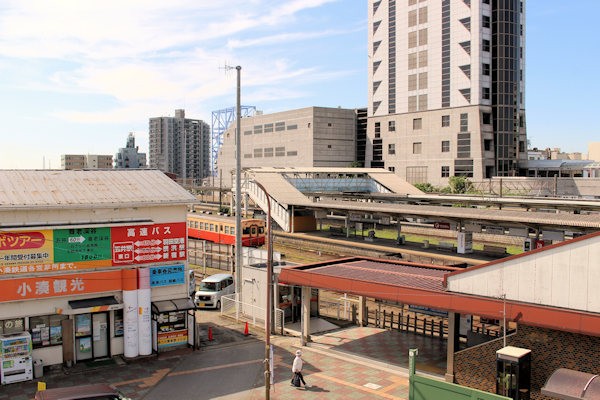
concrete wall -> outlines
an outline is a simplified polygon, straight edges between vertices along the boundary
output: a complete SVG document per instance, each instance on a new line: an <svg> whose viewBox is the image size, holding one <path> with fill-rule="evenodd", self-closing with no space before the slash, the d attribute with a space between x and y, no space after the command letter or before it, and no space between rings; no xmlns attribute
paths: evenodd
<svg viewBox="0 0 600 400"><path fill-rule="evenodd" d="M600 372L600 337L588 336L541 328L525 326L519 326L516 334L507 337L507 345L530 349L532 353L531 368L532 372L531 395L531 400L545 400L550 398L541 394L540 390L553 372L559 368L566 368L588 373L596 374ZM455 353L454 363L455 377L455 383L490 392L495 392L495 369L496 351L503 347L502 338Z"/></svg>

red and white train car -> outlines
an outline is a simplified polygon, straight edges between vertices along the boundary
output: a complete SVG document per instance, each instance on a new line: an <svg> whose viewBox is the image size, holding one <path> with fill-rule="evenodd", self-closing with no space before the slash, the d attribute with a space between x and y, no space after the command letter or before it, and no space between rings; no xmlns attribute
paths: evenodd
<svg viewBox="0 0 600 400"><path fill-rule="evenodd" d="M188 233L188 237L222 244L235 245L235 217L204 214L188 213L187 219ZM265 242L265 221L261 219L250 219L246 218L241 220L242 234L242 245L246 247L255 247L262 246Z"/></svg>

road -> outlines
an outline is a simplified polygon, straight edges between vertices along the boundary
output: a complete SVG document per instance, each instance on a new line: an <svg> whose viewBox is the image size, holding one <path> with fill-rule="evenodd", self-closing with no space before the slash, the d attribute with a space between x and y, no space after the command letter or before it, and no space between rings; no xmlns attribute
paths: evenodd
<svg viewBox="0 0 600 400"><path fill-rule="evenodd" d="M242 393L250 391L258 387L264 387L264 342L255 340L195 353L183 359L178 365L144 396L144 400L157 400L172 399L175 392L178 400L197 400L223 398L234 396L239 399L244 397Z"/></svg>

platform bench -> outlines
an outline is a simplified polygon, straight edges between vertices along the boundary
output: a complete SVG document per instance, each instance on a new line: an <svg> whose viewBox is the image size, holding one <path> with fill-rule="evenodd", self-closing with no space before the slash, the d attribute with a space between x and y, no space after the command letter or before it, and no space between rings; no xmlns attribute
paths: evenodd
<svg viewBox="0 0 600 400"><path fill-rule="evenodd" d="M437 246L437 248L438 250L454 252L455 250L455 246L453 243L447 242L439 242Z"/></svg>
<svg viewBox="0 0 600 400"><path fill-rule="evenodd" d="M506 247L487 245L484 244L483 249L484 252L496 255L505 255L506 253Z"/></svg>

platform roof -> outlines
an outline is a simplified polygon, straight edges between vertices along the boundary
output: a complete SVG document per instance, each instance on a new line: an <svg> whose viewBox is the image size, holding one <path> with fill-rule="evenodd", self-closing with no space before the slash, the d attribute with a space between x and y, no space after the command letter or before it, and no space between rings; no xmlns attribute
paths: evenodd
<svg viewBox="0 0 600 400"><path fill-rule="evenodd" d="M67 206L71 208L97 208L121 206L141 206L180 205L196 203L197 199L177 183L158 170L142 169L133 170L125 169L113 170L0 170L0 210L63 208Z"/></svg>
<svg viewBox="0 0 600 400"><path fill-rule="evenodd" d="M389 260L385 260L362 257L354 257L286 268L282 268L279 278L279 283L317 288L407 304L417 305L439 310L444 310L464 314L472 314L501 320L505 309L507 319L528 325L596 336L600 336L600 314L510 300L452 292L445 288L443 283L446 275L457 274L460 269L456 268Z"/></svg>

